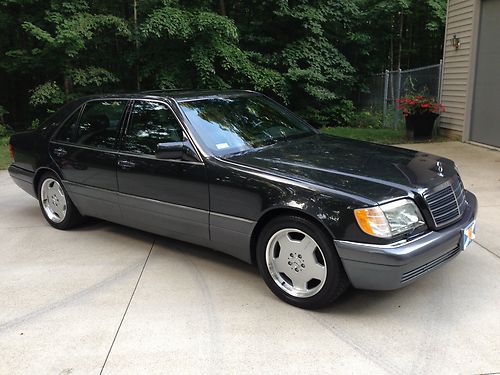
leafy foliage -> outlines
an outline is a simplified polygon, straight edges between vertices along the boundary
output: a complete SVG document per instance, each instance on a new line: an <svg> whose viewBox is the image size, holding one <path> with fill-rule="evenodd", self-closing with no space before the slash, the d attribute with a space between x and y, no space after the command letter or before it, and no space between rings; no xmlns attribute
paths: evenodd
<svg viewBox="0 0 500 375"><path fill-rule="evenodd" d="M64 101L64 94L56 82L47 82L38 86L34 89L30 98L30 104L34 107L51 105L58 104L62 104Z"/></svg>
<svg viewBox="0 0 500 375"><path fill-rule="evenodd" d="M419 65L437 62L441 53L446 6L446 0L231 0L93 0L55 0L44 2L36 0L0 0L0 88L0 103L10 111L2 118L18 128L26 127L34 117L41 118L65 101L77 96L90 93L149 89L200 88L224 89L229 88L254 89L265 93L286 104L317 126L350 124L355 119L354 94L363 83L363 78L387 68Z"/></svg>
<svg viewBox="0 0 500 375"><path fill-rule="evenodd" d="M84 87L90 86L99 87L104 85L108 83L114 83L120 80L112 73L103 68L92 66L90 66L86 68L78 68L70 70L69 74L72 79L73 83L77 86Z"/></svg>

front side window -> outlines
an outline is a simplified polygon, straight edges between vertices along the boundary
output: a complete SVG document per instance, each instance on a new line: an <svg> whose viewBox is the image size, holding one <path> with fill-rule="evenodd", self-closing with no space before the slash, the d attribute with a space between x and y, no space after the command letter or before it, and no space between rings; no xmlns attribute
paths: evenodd
<svg viewBox="0 0 500 375"><path fill-rule="evenodd" d="M117 138L121 119L127 102L123 100L105 100L101 101L92 101L87 103L78 123L77 120L78 116L75 114L66 122L60 130L56 138L57 140L72 143L100 148L111 149L115 148Z"/></svg>
<svg viewBox="0 0 500 375"><path fill-rule="evenodd" d="M155 102L145 101L136 101L133 106L129 124L127 128L123 150L128 152L140 154L155 155L158 143L179 142L183 140L183 133L180 125L172 111L163 104Z"/></svg>

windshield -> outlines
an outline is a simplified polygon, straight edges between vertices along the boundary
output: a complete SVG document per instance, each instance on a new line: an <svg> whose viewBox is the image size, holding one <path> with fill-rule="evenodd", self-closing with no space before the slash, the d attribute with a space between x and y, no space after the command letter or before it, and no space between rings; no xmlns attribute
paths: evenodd
<svg viewBox="0 0 500 375"><path fill-rule="evenodd" d="M263 96L253 95L247 95L228 98L205 98L198 100L185 101L178 103L189 120L199 141L214 154L218 156L245 151L293 138L315 134L314 129L283 107Z"/></svg>

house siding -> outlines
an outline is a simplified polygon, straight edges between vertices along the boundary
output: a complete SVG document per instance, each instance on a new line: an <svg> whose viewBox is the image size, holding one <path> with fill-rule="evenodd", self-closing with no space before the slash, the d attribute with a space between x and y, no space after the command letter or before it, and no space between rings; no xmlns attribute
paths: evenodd
<svg viewBox="0 0 500 375"><path fill-rule="evenodd" d="M463 132L466 119L466 109L469 96L471 58L473 51L472 47L474 14L475 7L474 0L448 0L447 18L443 58L443 75L441 87L441 99L447 110L441 114L440 121L440 128L461 137ZM452 44L452 39L455 34L460 40L460 47L457 51Z"/></svg>

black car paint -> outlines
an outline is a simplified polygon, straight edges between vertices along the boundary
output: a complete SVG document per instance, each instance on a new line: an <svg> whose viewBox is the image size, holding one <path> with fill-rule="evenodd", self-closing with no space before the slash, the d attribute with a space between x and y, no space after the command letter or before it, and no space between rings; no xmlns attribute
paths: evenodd
<svg viewBox="0 0 500 375"><path fill-rule="evenodd" d="M11 174L25 190L31 190L27 184L32 183L31 194L35 195L37 179L44 170L52 170L60 176L71 198L82 213L220 250L248 262L253 260L253 247L258 231L266 220L285 211L309 217L317 222L336 239L377 244L386 244L403 238L379 239L368 235L361 231L354 219L353 209L407 197L415 200L425 217L428 227L432 227L429 213L422 197L423 193L456 174L453 162L447 159L409 150L317 134L306 138L283 142L237 155L222 157L210 156L191 136L189 123L176 104L176 100L204 96L238 95L238 93L220 93L179 92L169 93L101 96L81 99L69 105L37 130L16 134L11 139L16 159L10 169ZM170 106L181 122L189 142L199 151L197 161L161 160L153 157L131 156L118 150L98 150L51 141L59 125L81 105L91 99L159 100ZM54 149L63 147L68 153L62 159L54 155ZM117 166L122 159L136 164L130 168L121 168ZM444 168L439 174L434 170L438 160Z"/></svg>

